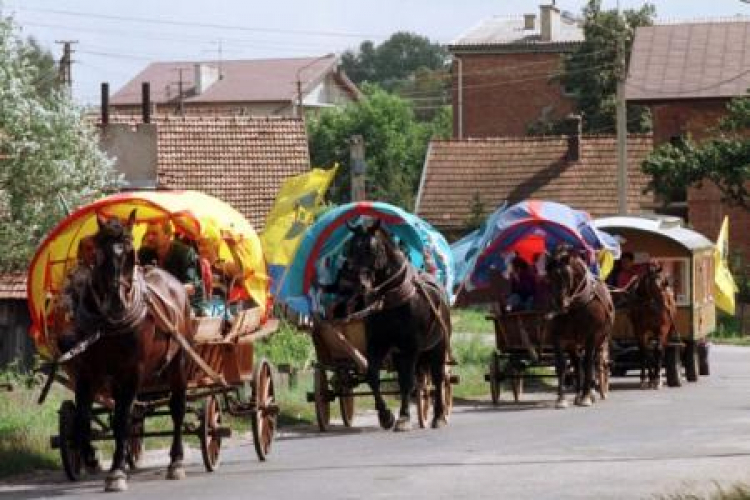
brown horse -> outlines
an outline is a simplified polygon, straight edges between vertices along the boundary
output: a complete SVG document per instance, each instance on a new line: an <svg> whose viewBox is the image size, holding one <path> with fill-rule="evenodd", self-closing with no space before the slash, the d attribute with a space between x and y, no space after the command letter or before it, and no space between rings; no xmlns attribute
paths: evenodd
<svg viewBox="0 0 750 500"><path fill-rule="evenodd" d="M85 351L73 359L70 369L75 382L76 413L75 422L75 446L88 469L99 467L95 451L91 444L91 415L94 396L110 394L115 403L112 424L115 446L111 468L105 482L105 491L121 491L127 489L125 466L128 441L131 429L131 413L137 396L144 387L169 386L170 394L169 406L174 428L167 479L184 478L182 432L186 403L187 379L183 354L170 334L181 334L189 341L194 337L189 302L184 286L168 273L158 269L142 270L136 263L132 232L135 216L135 209L126 224L115 218L106 220L98 216L99 229L95 236L96 256L90 279L75 310L73 334L76 342L89 338L94 340ZM160 309L159 315L154 315L155 307Z"/></svg>
<svg viewBox="0 0 750 500"><path fill-rule="evenodd" d="M665 350L671 336L675 331L676 304L674 296L667 280L662 274L662 267L655 262L651 262L646 267L644 271L630 288L629 301L629 315L639 347L641 370L640 375L642 388L650 387L657 389L661 387L661 371ZM653 358L649 364L649 343L654 341ZM645 377L648 370L648 383Z"/></svg>
<svg viewBox="0 0 750 500"><path fill-rule="evenodd" d="M553 309L550 315L549 331L555 347L555 365L558 382L558 397L556 405L560 409L568 406L564 394L564 380L566 373L565 352L569 355L574 372L576 393L575 404L582 406L590 406L594 401L592 390L594 383L594 373L597 372L599 391L603 400L606 396L608 383L607 351L614 315L613 304L607 287L592 274L576 250L565 244L558 246L548 258L546 267L550 286L550 301Z"/></svg>
<svg viewBox="0 0 750 500"><path fill-rule="evenodd" d="M418 273L377 221L367 229L347 223L353 234L347 245L345 256L356 276L359 293L364 297L365 307L369 313L366 317L367 357L368 364L367 379L373 393L381 427L398 431L410 430L409 402L415 386L417 372L431 375L434 388L434 416L431 424L434 429L447 425L443 394L446 362L451 332L450 313L445 291L437 281ZM387 407L380 391L380 372L383 361L390 352L396 369L401 401L399 417L394 426L394 415Z"/></svg>

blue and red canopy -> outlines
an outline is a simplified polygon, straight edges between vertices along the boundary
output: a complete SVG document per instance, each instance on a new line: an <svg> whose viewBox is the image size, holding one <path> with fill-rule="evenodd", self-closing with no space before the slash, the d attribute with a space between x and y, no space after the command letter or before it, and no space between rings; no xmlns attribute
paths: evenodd
<svg viewBox="0 0 750 500"><path fill-rule="evenodd" d="M491 271L504 271L508 254L515 253L531 264L537 254L552 250L558 243L566 243L584 252L589 257L591 264L595 262L595 250L606 249L619 258L619 243L609 235L596 229L587 213L556 202L533 200L527 200L508 207L503 206L490 215L482 227L451 246L456 266L456 283L462 283L469 290L489 285Z"/></svg>
<svg viewBox="0 0 750 500"><path fill-rule="evenodd" d="M452 290L454 269L450 247L444 237L428 223L418 217L395 206L380 202L356 202L337 207L325 213L308 229L299 246L291 264L282 274L276 299L286 304L299 313L306 314L311 310L310 288L316 273L321 282L331 282L343 259L342 255L345 244L352 234L345 222L360 223L368 219L381 219L381 226L396 238L401 248L405 250L412 263L418 267L424 266L424 249L427 248L437 268L437 276L448 291ZM324 273L330 276L319 276Z"/></svg>

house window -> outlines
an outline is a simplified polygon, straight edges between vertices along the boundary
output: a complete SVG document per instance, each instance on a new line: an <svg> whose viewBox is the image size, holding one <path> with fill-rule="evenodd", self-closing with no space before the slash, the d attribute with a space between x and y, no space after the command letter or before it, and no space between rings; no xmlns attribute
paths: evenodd
<svg viewBox="0 0 750 500"><path fill-rule="evenodd" d="M668 280L674 292L677 306L690 306L690 275L689 271L690 261L688 258L663 258L654 259L662 266L662 272Z"/></svg>

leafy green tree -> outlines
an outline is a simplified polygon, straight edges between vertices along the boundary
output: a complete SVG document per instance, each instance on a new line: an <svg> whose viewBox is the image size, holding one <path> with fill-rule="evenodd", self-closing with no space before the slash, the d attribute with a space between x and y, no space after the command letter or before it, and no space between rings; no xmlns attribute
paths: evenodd
<svg viewBox="0 0 750 500"><path fill-rule="evenodd" d="M29 37L26 42L20 46L21 54L22 59L36 69L37 75L34 80L33 85L38 95L44 98L49 98L56 92L60 90L62 85L59 79L59 72L54 58L50 51L42 47L36 39Z"/></svg>
<svg viewBox="0 0 750 500"><path fill-rule="evenodd" d="M651 25L656 10L653 5L645 4L638 10L624 10L620 17L615 10L603 11L601 7L601 0L590 0L583 10L585 40L578 49L564 60L563 69L560 79L566 90L574 94L580 111L583 116L583 131L587 133L601 133L615 131L616 93L618 75L624 70L621 63L619 43L622 39L625 54L629 56L632 46L636 27ZM648 107L629 105L627 109L628 117L628 130L632 132L643 132L651 130L651 122Z"/></svg>
<svg viewBox="0 0 750 500"><path fill-rule="evenodd" d="M691 186L698 186L704 181L711 181L719 188L726 203L746 209L750 209L750 195L746 186L750 178L750 139L748 135L750 128L750 97L742 97L731 100L727 107L728 114L720 123L717 132L718 136L703 142L697 143L688 138L661 145L643 162L642 170L653 178L648 188L654 191L668 201L673 199Z"/></svg>
<svg viewBox="0 0 750 500"><path fill-rule="evenodd" d="M422 167L428 143L431 137L450 137L450 112L442 109L434 121L426 124L417 122L410 104L397 96L387 93L377 85L365 84L361 87L366 98L342 109L329 109L308 121L308 132L312 164L316 166L327 166L337 162L341 165L340 173L331 189L331 199L338 203L350 200L350 157L348 141L352 135L362 135L365 142L367 172L366 177L368 198L392 203L408 210L412 209Z"/></svg>
<svg viewBox="0 0 750 500"><path fill-rule="evenodd" d="M99 150L95 130L84 117L82 111L62 91L40 89L39 82L48 75L43 65L38 65L30 55L38 52L16 36L15 26L10 19L0 17L0 270L19 270L25 268L36 246L47 232L65 215L60 199L65 199L72 209L99 196L105 190L115 187L118 182L110 160Z"/></svg>

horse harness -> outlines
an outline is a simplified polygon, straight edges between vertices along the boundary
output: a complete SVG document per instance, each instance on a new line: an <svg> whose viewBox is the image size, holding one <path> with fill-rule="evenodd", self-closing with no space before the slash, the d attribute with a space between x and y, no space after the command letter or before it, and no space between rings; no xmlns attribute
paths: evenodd
<svg viewBox="0 0 750 500"><path fill-rule="evenodd" d="M569 305L560 312L565 313L571 310L581 308L586 306L596 298L606 307L607 319L609 323L613 323L614 319L614 306L612 300L608 300L603 291L606 289L601 281L595 278L589 269L584 266L585 274L581 280L573 293L569 298Z"/></svg>

